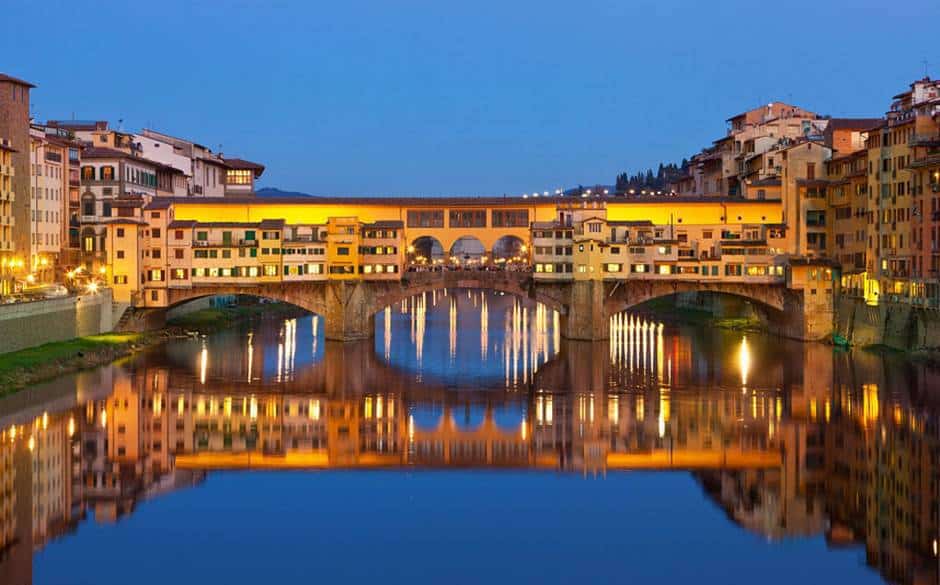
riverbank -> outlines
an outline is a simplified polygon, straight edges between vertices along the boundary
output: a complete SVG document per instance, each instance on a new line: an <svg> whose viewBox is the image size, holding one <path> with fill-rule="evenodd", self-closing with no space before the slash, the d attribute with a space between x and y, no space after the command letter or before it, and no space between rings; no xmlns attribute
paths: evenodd
<svg viewBox="0 0 940 585"><path fill-rule="evenodd" d="M253 304L201 310L180 317L171 321L161 330L143 333L110 333L76 338L64 341L50 343L0 355L0 396L67 374L108 364L169 340L218 331L251 319L272 317L278 319L304 312L295 306L279 303Z"/></svg>

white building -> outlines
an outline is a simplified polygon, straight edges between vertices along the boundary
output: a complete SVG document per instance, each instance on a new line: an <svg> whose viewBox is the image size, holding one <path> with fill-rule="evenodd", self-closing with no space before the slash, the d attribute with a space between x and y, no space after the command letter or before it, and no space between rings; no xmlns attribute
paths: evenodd
<svg viewBox="0 0 940 585"><path fill-rule="evenodd" d="M54 281L54 270L64 246L68 220L67 203L69 181L68 174L69 143L46 135L44 127L34 125L30 130L30 184L30 270L34 279L41 281Z"/></svg>

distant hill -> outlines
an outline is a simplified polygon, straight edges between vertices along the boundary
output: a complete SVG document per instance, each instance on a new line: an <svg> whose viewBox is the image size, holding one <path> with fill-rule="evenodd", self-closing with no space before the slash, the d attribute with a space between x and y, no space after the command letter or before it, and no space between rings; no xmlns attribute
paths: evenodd
<svg viewBox="0 0 940 585"><path fill-rule="evenodd" d="M265 187L255 191L256 197L315 197L315 196L305 193L293 191L286 191L270 187Z"/></svg>

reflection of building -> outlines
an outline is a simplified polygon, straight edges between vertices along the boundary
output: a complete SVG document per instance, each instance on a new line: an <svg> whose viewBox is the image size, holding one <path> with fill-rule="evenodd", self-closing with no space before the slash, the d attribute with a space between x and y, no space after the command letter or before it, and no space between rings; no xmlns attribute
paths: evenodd
<svg viewBox="0 0 940 585"><path fill-rule="evenodd" d="M708 355L710 338L685 337L642 318L628 317L614 324L610 343L567 343L524 384L506 393L433 388L374 360L373 345L327 344L322 362L306 370L268 380L246 374L263 366L255 357L267 343L293 344L288 338L250 340L259 351L215 371L197 348L184 368L145 362L135 371L114 371L111 393L58 413L42 415L4 430L0 450L0 508L7 553L0 553L0 579L29 572L31 551L72 528L87 514L105 523L132 512L138 500L193 484L210 469L447 468L513 467L603 474L625 469L690 470L734 523L767 538L825 534L832 545L865 544L870 564L901 582L932 575L933 543L937 533L937 432L923 403L933 378L896 371L879 357L864 356L852 362L824 347L787 349L787 356L770 355L760 342L736 334L731 356ZM886 379L900 380L915 392L885 394ZM702 352L720 366L705 371L695 361Z"/></svg>

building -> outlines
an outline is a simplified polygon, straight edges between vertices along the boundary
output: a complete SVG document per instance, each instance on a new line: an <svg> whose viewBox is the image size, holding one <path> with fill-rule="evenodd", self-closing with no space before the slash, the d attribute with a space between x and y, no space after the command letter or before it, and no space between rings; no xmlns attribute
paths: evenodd
<svg viewBox="0 0 940 585"><path fill-rule="evenodd" d="M116 300L151 307L171 306L172 289L191 289L203 286L264 284L292 281L361 280L400 280L406 270L422 270L433 264L466 265L457 254L431 261L415 248L421 239L440 239L440 249L453 251L460 240L478 238L485 253L471 266L531 270L537 280L586 280L699 278L750 283L783 283L786 276L788 233L783 221L783 206L779 200L663 197L638 201L610 197L558 198L385 199L219 200L127 198L110 206L111 216L99 222L105 229L108 280L114 288ZM509 258L498 254L504 239L518 240Z"/></svg>
<svg viewBox="0 0 940 585"><path fill-rule="evenodd" d="M636 277L647 279L695 278L749 282L775 282L783 279L786 238L780 219L780 201L705 200L700 198L671 198L668 208L654 202L623 205L611 202L583 200L559 203L557 220L532 223L533 275L538 280L618 279Z"/></svg>
<svg viewBox="0 0 940 585"><path fill-rule="evenodd" d="M62 229L68 222L68 206L70 166L69 159L70 145L68 141L47 135L44 126L32 125L30 134L31 182L31 246L29 262L31 279L40 282L54 282L63 247L67 247L67 231Z"/></svg>
<svg viewBox="0 0 940 585"><path fill-rule="evenodd" d="M180 185L174 191L174 196L221 197L226 194L226 184L228 167L222 157L204 146L187 140L175 137L149 129L144 129L133 138L140 145L142 154L146 158L175 168L182 172Z"/></svg>
<svg viewBox="0 0 940 585"><path fill-rule="evenodd" d="M14 188L15 169L12 162L15 151L6 138L0 138L0 296L9 294L14 290L17 259L15 253L15 244L13 235L15 224L13 206L15 198Z"/></svg>
<svg viewBox="0 0 940 585"><path fill-rule="evenodd" d="M13 243L12 251L0 252L10 254L7 261L8 283L16 276L22 278L26 276L27 264L31 248L30 147L30 90L36 86L24 80L0 73L0 134L9 155L11 173L6 173L12 187L10 198L3 203L10 205L9 224L2 227L9 237L0 238ZM14 268L10 269L10 260L14 261Z"/></svg>
<svg viewBox="0 0 940 585"><path fill-rule="evenodd" d="M236 158L224 158L223 160L226 166L225 187L225 196L253 195L255 190L255 181L262 176L265 169L263 165L242 159Z"/></svg>

